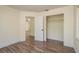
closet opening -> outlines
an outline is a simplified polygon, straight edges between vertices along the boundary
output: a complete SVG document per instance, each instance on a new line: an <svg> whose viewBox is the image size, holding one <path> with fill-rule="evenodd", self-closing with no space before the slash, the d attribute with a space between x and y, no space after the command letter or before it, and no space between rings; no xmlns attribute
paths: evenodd
<svg viewBox="0 0 79 59"><path fill-rule="evenodd" d="M64 45L63 46L64 38L64 14L58 14L56 15L47 16L46 19L46 41L48 45L48 49L49 48L53 47L55 49L59 49L63 47Z"/></svg>

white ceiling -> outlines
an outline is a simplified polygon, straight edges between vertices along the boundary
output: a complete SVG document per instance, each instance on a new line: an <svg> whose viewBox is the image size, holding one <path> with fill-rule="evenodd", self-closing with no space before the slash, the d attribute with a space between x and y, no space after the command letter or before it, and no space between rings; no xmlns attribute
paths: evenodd
<svg viewBox="0 0 79 59"><path fill-rule="evenodd" d="M67 5L9 5L9 7L10 7L21 10L26 11L30 11L37 12L41 12L46 10L55 9L53 8L58 8L66 6Z"/></svg>

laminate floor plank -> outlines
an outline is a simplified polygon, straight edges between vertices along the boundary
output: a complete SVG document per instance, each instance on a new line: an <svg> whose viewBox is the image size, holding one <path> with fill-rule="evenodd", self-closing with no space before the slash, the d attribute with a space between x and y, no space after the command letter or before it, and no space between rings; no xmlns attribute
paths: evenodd
<svg viewBox="0 0 79 59"><path fill-rule="evenodd" d="M46 42L38 41L31 41L30 43L25 41L23 42L19 42L6 47L0 48L0 53L75 53L74 49L69 47L63 46L62 42L54 41L55 40L50 40ZM32 43L31 44L31 42L32 42Z"/></svg>

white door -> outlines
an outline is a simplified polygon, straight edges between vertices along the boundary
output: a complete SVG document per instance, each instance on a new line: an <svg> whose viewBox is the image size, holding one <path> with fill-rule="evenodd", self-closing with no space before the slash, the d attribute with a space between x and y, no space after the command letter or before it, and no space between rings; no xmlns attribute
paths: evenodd
<svg viewBox="0 0 79 59"><path fill-rule="evenodd" d="M43 21L44 25L43 24L44 28L44 41L46 41L47 37L47 31L46 33L47 28L46 30L47 25L45 24L47 24L46 20L46 16L44 16L44 23Z"/></svg>
<svg viewBox="0 0 79 59"><path fill-rule="evenodd" d="M44 36L43 29L44 28L43 25L43 16L37 16L35 19L35 40L42 41L44 40Z"/></svg>

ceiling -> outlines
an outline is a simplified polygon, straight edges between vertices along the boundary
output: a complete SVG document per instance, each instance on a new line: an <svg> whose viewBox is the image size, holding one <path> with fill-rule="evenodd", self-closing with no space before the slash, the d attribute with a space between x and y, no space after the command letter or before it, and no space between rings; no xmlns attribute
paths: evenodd
<svg viewBox="0 0 79 59"><path fill-rule="evenodd" d="M45 11L52 9L58 8L66 6L67 5L10 5L8 6L19 10L26 11L40 12Z"/></svg>

